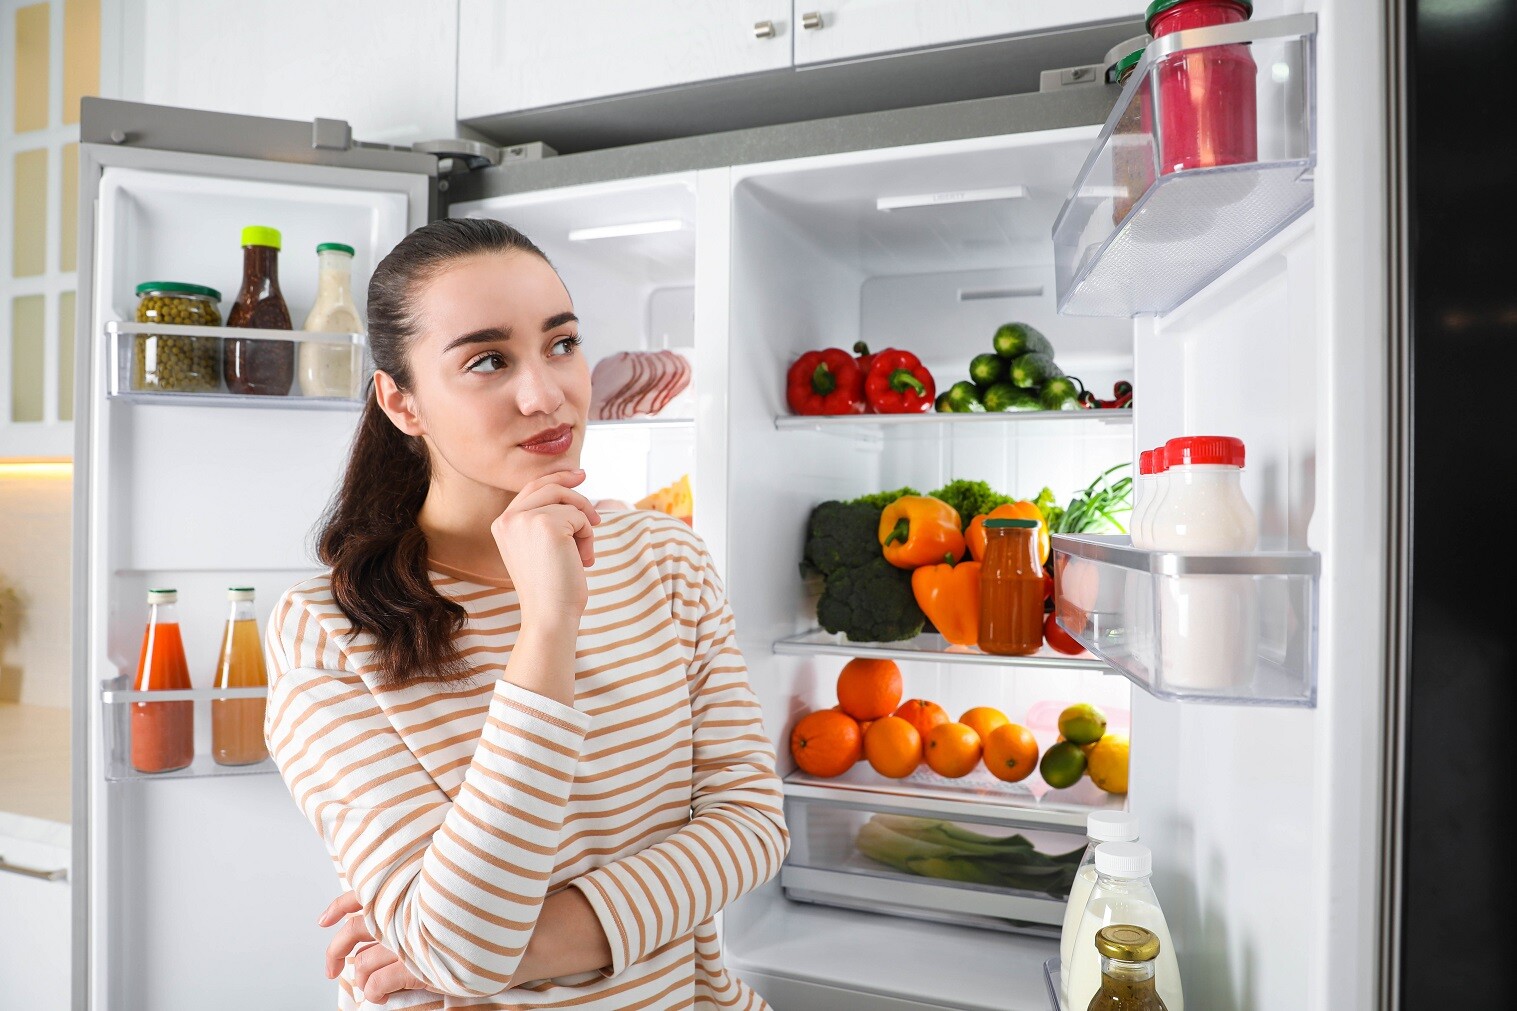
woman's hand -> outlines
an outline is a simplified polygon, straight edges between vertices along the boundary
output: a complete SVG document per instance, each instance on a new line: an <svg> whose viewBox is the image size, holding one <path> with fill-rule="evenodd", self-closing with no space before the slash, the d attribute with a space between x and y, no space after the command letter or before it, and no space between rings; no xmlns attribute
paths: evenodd
<svg viewBox="0 0 1517 1011"><path fill-rule="evenodd" d="M594 561L594 526L600 523L600 515L586 497L570 489L586 480L584 471L579 469L545 475L527 483L491 526L491 532L519 597L524 623L568 617L578 620L589 600L585 571Z"/></svg>
<svg viewBox="0 0 1517 1011"><path fill-rule="evenodd" d="M331 903L317 920L321 926L331 926L341 920L342 924L326 951L326 975L331 980L341 974L344 961L356 948L355 967L355 984L362 992L366 1002L385 1004L389 994L405 990L425 990L428 986L408 971L395 953L375 941L359 915L361 908L354 892L348 890Z"/></svg>

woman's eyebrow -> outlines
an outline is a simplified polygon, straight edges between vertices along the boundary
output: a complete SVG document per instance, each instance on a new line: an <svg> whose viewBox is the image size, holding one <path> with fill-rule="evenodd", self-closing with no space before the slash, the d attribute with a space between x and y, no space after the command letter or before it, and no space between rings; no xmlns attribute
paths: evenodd
<svg viewBox="0 0 1517 1011"><path fill-rule="evenodd" d="M458 347L467 345L509 341L512 335L512 329L509 325L504 327L489 327L474 331L454 338L442 349L445 354Z"/></svg>
<svg viewBox="0 0 1517 1011"><path fill-rule="evenodd" d="M544 333L570 322L578 322L578 317L573 311L563 311L545 319L542 328Z"/></svg>

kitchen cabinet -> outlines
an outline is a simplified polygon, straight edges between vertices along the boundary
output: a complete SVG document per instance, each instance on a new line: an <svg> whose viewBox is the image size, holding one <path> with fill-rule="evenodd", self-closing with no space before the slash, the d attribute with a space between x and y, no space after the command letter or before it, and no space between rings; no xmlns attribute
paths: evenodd
<svg viewBox="0 0 1517 1011"><path fill-rule="evenodd" d="M66 827L0 812L0 909L8 913L0 916L0 994L4 994L4 1006L42 1011L62 1011L70 1005L70 889L66 875L70 860ZM54 832L38 831L39 827L61 829Z"/></svg>
<svg viewBox="0 0 1517 1011"><path fill-rule="evenodd" d="M636 3L607 4L598 0L460 0L459 15L457 112L459 120L561 105L709 80L791 67L791 5L783 0L729 0L718 5L694 0L642 0Z"/></svg>
<svg viewBox="0 0 1517 1011"><path fill-rule="evenodd" d="M920 49L968 43L1000 36L1032 34L1076 26L1132 19L1142 8L1130 0L1071 0L1065 3L986 3L981 0L794 0L794 64L798 67Z"/></svg>

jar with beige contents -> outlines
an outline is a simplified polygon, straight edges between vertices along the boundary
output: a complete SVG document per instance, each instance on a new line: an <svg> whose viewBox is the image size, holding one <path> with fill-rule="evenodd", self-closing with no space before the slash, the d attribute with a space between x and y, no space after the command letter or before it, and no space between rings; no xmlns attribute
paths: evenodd
<svg viewBox="0 0 1517 1011"><path fill-rule="evenodd" d="M354 247L339 243L322 243L317 246L319 276L317 297L301 329L311 332L353 334L362 332L363 323L351 291L351 277ZM301 391L305 396L357 398L362 370L361 346L350 342L302 341L299 353L299 370Z"/></svg>

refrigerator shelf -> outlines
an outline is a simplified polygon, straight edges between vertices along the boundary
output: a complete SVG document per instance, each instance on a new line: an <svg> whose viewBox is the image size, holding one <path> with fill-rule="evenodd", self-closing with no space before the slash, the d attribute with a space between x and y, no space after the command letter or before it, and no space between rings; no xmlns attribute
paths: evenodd
<svg viewBox="0 0 1517 1011"><path fill-rule="evenodd" d="M852 438L870 438L918 436L928 433L940 435L958 425L1013 425L1047 423L1099 422L1110 425L1131 424L1133 413L1130 408L1114 409L1088 409L1065 411L1013 411L989 413L954 413L827 415L823 416L791 415L776 416L774 423L778 431L804 430Z"/></svg>
<svg viewBox="0 0 1517 1011"><path fill-rule="evenodd" d="M893 915L903 915L980 928L1057 937L1076 863L1068 863L1062 877L1044 889L963 881L914 873L868 856L858 843L862 832L884 828L874 845L888 857L908 844L890 831L915 822L932 823L947 819L907 817L905 824L890 810L878 805L847 807L787 793L784 807L792 845L780 874L782 890L790 899ZM1013 824L988 829L981 824L960 827L981 837L999 839L1019 834L1039 852L1077 862L1086 842L1084 829L1028 829ZM1022 865L1013 858L1008 869L997 861L992 867L999 873ZM933 824L929 832L941 831Z"/></svg>
<svg viewBox="0 0 1517 1011"><path fill-rule="evenodd" d="M774 653L782 655L824 655L886 658L901 661L1071 669L1108 671L1107 663L1093 656L1069 656L1044 646L1037 653L1025 656L1002 656L984 653L975 647L954 646L937 633L924 633L912 639L886 643L853 642L840 633L829 633L820 628L776 641L772 648Z"/></svg>
<svg viewBox="0 0 1517 1011"><path fill-rule="evenodd" d="M1059 956L1052 956L1043 963L1043 976L1047 991L1051 1011L1066 1011L1060 995L1060 983L1061 961Z"/></svg>
<svg viewBox="0 0 1517 1011"><path fill-rule="evenodd" d="M102 725L105 737L103 756L106 780L113 782L255 775L277 772L277 768L269 758L242 765L223 765L215 761L211 753L213 716L212 701L219 700L261 704L267 696L267 688L193 688L185 690L137 691L131 689L132 678L119 676L102 681L99 696L102 707ZM132 710L139 703L160 704L185 703L193 706L194 756L189 766L166 772L143 772L132 766ZM261 723L261 716L255 721L244 713L238 720L246 725Z"/></svg>
<svg viewBox="0 0 1517 1011"><path fill-rule="evenodd" d="M662 430L684 430L693 428L695 424L694 418L652 416L627 419L591 419L586 422L588 428L614 430L620 431L643 430L657 431Z"/></svg>
<svg viewBox="0 0 1517 1011"><path fill-rule="evenodd" d="M1128 318L1170 312L1215 280L1312 206L1315 159L1315 14L1307 13L1173 33L1149 44L1123 89L1053 226L1058 312L1066 315ZM1188 107L1188 84L1210 75L1219 82L1208 94L1224 93L1242 72L1252 78L1253 95L1241 83L1237 120L1211 115L1215 133L1196 142L1202 158L1217 156L1200 142L1236 145L1250 160L1165 171L1165 162L1175 162L1178 129L1167 142L1161 126L1173 127L1199 114Z"/></svg>
<svg viewBox="0 0 1517 1011"><path fill-rule="evenodd" d="M784 778L785 796L837 806L906 815L1005 826L1015 825L1084 832L1090 811L1126 809L1126 795L1105 794L1085 777L1069 788L1052 790L1036 776L1014 783L998 780L982 767L959 779L944 778L923 767L899 781L879 774L862 762L837 777L821 778L795 770Z"/></svg>
<svg viewBox="0 0 1517 1011"><path fill-rule="evenodd" d="M365 334L361 334L108 321L103 328L110 352L107 397L131 403L188 406L245 407L358 411L364 404L363 388L368 369ZM353 368L359 371L358 393L350 397L301 394L298 361L288 395L248 395L229 392L221 376L221 346L217 345L211 361L203 362L217 373L202 389L138 389L134 374L137 353L146 353L139 348L139 337L175 338L186 341L249 339L353 348Z"/></svg>
<svg viewBox="0 0 1517 1011"><path fill-rule="evenodd" d="M1135 549L1126 535L1053 536L1056 620L1083 645L1146 692L1163 699L1243 705L1311 707L1315 706L1319 554L1306 551L1221 554L1193 554Z"/></svg>

